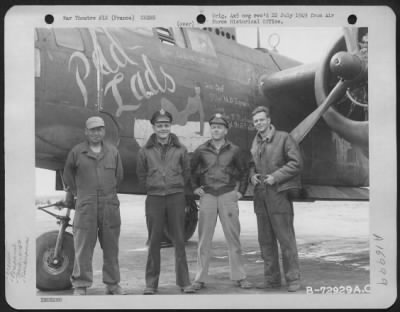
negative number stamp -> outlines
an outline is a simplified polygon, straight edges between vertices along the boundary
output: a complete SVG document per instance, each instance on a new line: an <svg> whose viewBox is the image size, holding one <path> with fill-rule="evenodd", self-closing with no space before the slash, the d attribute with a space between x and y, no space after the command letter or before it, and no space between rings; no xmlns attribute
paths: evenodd
<svg viewBox="0 0 400 312"><path fill-rule="evenodd" d="M306 294L330 294L334 295L339 294L366 294L370 293L370 286L371 285L367 284L365 286L353 285L355 286L350 285L344 286L345 285L335 286L322 286L318 288L314 288L310 286L306 286Z"/></svg>

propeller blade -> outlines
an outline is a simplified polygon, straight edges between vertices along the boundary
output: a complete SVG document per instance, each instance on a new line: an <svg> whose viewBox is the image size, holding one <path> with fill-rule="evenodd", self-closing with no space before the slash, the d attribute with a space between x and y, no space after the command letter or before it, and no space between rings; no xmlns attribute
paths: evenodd
<svg viewBox="0 0 400 312"><path fill-rule="evenodd" d="M352 27L347 27L343 28L343 30L345 40L348 53L349 52L352 54L358 53L359 52L358 39L358 28Z"/></svg>
<svg viewBox="0 0 400 312"><path fill-rule="evenodd" d="M310 131L320 118L331 105L341 97L343 96L349 84L349 81L339 80L335 87L332 90L323 103L302 121L296 128L291 131L291 135L295 141L299 144Z"/></svg>

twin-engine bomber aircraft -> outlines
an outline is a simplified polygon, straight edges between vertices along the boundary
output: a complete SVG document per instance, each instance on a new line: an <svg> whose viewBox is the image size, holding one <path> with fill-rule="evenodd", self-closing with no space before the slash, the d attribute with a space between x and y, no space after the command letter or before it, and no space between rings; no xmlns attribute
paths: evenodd
<svg viewBox="0 0 400 312"><path fill-rule="evenodd" d="M263 48L252 49L236 42L235 28L44 28L35 30L35 125L36 167L56 171L57 189L63 189L62 172L68 152L74 145L84 140L83 127L87 118L96 114L106 121L106 138L118 147L123 163L125 177L119 192L131 194L144 194L143 186L138 184L135 171L137 152L145 143L152 131L149 119L153 112L162 108L173 114L173 130L190 152L211 137L207 120L217 111L223 112L230 117L231 123L228 139L239 146L250 156L249 150L255 134L250 113L256 106L263 105L270 107L273 123L279 129L290 132L300 145L304 159L304 170L302 174L303 189L297 200L368 200L369 173L368 158L368 33L366 28L344 28L342 36L332 46L321 63L304 65L294 60ZM72 235L65 231L69 224L70 209L63 217L39 208L57 218L61 225L59 230L45 233L37 239L37 288L51 290L69 288L74 257ZM197 222L197 206L194 199L188 199L185 229L186 241L194 234ZM252 191L250 186L246 197L251 199Z"/></svg>

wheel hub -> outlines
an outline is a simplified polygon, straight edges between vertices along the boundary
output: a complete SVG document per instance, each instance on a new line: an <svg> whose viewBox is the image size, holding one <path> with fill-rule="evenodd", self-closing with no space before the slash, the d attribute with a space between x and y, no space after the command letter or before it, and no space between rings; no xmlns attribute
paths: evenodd
<svg viewBox="0 0 400 312"><path fill-rule="evenodd" d="M43 255L43 260L44 268L49 274L56 275L65 270L68 266L69 262L69 258L63 253L58 257L54 259L54 248L49 248Z"/></svg>

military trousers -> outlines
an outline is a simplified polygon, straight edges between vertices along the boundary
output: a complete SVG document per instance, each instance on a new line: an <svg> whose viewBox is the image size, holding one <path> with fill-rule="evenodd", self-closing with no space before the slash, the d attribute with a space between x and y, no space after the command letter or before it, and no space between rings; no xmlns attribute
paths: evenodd
<svg viewBox="0 0 400 312"><path fill-rule="evenodd" d="M264 261L264 276L265 280L273 284L281 284L281 278L279 262L279 256L278 241L281 250L283 269L287 283L293 282L300 279L300 273L298 259L298 254L293 223L294 218L292 201L288 199L287 191L277 192L275 188L266 186L261 190L255 190L254 197L254 207L257 218L258 232L258 239L260 247L261 255Z"/></svg>
<svg viewBox="0 0 400 312"><path fill-rule="evenodd" d="M91 287L93 280L92 260L95 246L98 238L103 252L103 259L102 276L104 284L113 285L120 282L120 274L118 257L119 249L120 223L121 223L118 197L115 195L110 196L92 196L82 199L78 199L75 211L73 230L75 256L75 260L71 280L73 287Z"/></svg>
<svg viewBox="0 0 400 312"><path fill-rule="evenodd" d="M216 196L206 193L200 198L199 220L198 227L199 241L198 245L197 272L195 279L196 282L205 282L208 275L208 271L210 262L210 255L212 244L212 240L215 230L218 215L219 217L228 247L228 251L230 268L230 280L243 280L246 276L241 256L240 231L238 200L237 191L232 191Z"/></svg>
<svg viewBox="0 0 400 312"><path fill-rule="evenodd" d="M190 285L189 273L188 268L185 250L184 233L185 212L186 200L183 192L162 196L152 195L148 195L145 202L146 220L149 233L148 248L148 256L146 266L145 278L146 282L146 287L157 289L159 281L161 256L160 251L161 242L164 235L164 228L167 227L171 239L175 248L175 261L176 283L179 287L184 287Z"/></svg>

